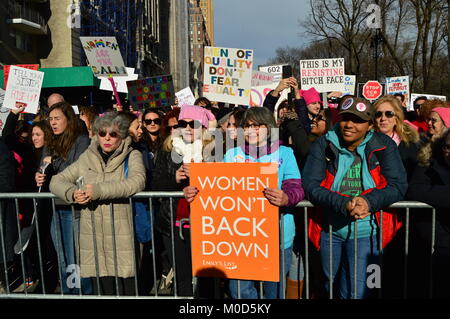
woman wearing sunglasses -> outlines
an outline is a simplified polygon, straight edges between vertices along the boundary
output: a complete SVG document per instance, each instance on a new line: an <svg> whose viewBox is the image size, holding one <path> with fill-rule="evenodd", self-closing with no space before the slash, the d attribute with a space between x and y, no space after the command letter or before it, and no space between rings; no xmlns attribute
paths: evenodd
<svg viewBox="0 0 450 319"><path fill-rule="evenodd" d="M180 191L189 185L190 167L190 162L206 162L214 160L213 153L214 144L207 130L210 121L215 120L207 109L199 106L183 105L178 118L178 128L167 138L161 151L156 160L156 166L153 177L152 189L156 191ZM165 197L161 202L160 210L155 219L155 229L162 234L165 249L172 265L176 265L177 296L193 296L190 244L190 232L189 219L190 211L188 202L184 198L171 200ZM172 253L171 229L174 228L175 257ZM199 288L204 280L199 278ZM171 212L172 210L174 225L171 221Z"/></svg>
<svg viewBox="0 0 450 319"><path fill-rule="evenodd" d="M450 276L449 274L450 264L450 164L450 131L448 128L439 139L434 143L430 152L419 155L419 164L416 168L412 176L409 186L407 196L409 200L424 202L436 208L435 231L435 240L433 258L433 276L432 280L433 290L433 298L450 298L450 292L448 288L450 284ZM426 251L423 255L423 261L424 267L428 267L429 257L432 241L432 216L431 211L421 212L421 221L416 224L418 231L418 239L425 243ZM426 268L422 268L420 276L424 282L421 298L428 298L429 283L430 279ZM414 250L418 249L416 245Z"/></svg>
<svg viewBox="0 0 450 319"><path fill-rule="evenodd" d="M379 99L374 105L375 112L374 115L375 119L374 122L376 131L386 134L396 143L404 166L408 175L408 180L417 163L417 159L419 136L418 132L409 124L405 122L404 113L400 101L395 97L390 94Z"/></svg>
<svg viewBox="0 0 450 319"><path fill-rule="evenodd" d="M163 141L161 134L161 127L163 115L158 111L154 109L148 109L144 111L142 118L142 128L143 134L142 138L148 146L149 150L153 156L153 162L155 162L157 151L161 148Z"/></svg>
<svg viewBox="0 0 450 319"><path fill-rule="evenodd" d="M129 123L124 117L112 111L95 120L93 127L94 136L89 147L80 157L77 161L52 178L50 189L54 194L69 204L81 204L80 235L80 266L82 278L91 278L97 293L109 295L117 294L124 295L131 295L135 294L134 279L135 274L134 265L134 236L131 225L133 216L128 197L144 189L145 183L145 170L140 152L131 147L132 140L128 133ZM119 277L119 291L115 291L115 276ZM84 179L84 186L77 185L80 177ZM100 278L100 287L98 287L96 278L97 274ZM114 222L114 235L112 229L112 222ZM112 213L109 209L112 204Z"/></svg>

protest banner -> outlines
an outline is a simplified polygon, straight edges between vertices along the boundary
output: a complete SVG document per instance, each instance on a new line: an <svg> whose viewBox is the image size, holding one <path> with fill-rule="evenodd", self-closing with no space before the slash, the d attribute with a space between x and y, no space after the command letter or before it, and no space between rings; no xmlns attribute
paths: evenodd
<svg viewBox="0 0 450 319"><path fill-rule="evenodd" d="M6 91L7 86L8 78L10 70L10 65L4 65L3 72L4 70L4 88ZM16 64L15 66L24 68L37 71L39 67L39 65L37 64Z"/></svg>
<svg viewBox="0 0 450 319"><path fill-rule="evenodd" d="M253 56L253 50L229 48L213 47L206 46L204 49L204 75L203 96L213 101L236 104L246 105L250 104L251 87Z"/></svg>
<svg viewBox="0 0 450 319"><path fill-rule="evenodd" d="M279 281L279 217L278 208L270 204L263 194L263 189L269 187L277 188L277 163L191 163L190 179L191 185L196 187L200 190L192 204L190 217L191 229L192 276L217 277L251 280Z"/></svg>
<svg viewBox="0 0 450 319"><path fill-rule="evenodd" d="M344 58L335 58L331 59L302 60L300 60L300 74L301 80L299 85L304 91L313 87L319 92L323 93L335 91L343 92L345 88L344 82L345 74L345 67Z"/></svg>
<svg viewBox="0 0 450 319"><path fill-rule="evenodd" d="M9 84L5 92L3 107L11 109L16 108L16 102L26 105L24 112L36 114L38 110L40 94L44 76L44 72L37 71L19 67L13 65L10 67L10 71L8 79Z"/></svg>
<svg viewBox="0 0 450 319"><path fill-rule="evenodd" d="M134 107L140 110L152 107L170 106L174 104L175 98L173 80L171 75L164 75L131 81L127 81L129 100Z"/></svg>
<svg viewBox="0 0 450 319"><path fill-rule="evenodd" d="M252 79L251 86L253 87L258 86L267 85L271 84L275 82L274 79L275 75L265 72L257 71L253 70L252 73Z"/></svg>
<svg viewBox="0 0 450 319"><path fill-rule="evenodd" d="M175 93L175 95L178 99L178 104L179 106L186 105L194 105L196 100L189 86Z"/></svg>
<svg viewBox="0 0 450 319"><path fill-rule="evenodd" d="M118 77L114 76L113 79L118 93L119 92L124 93L128 93L127 83L125 82L135 80L139 79L138 78L138 74L134 74L134 68L126 68L128 76L120 76ZM107 78L102 78L101 81L100 86L100 90L113 91L113 88L111 84L108 80Z"/></svg>
<svg viewBox="0 0 450 319"><path fill-rule="evenodd" d="M393 95L397 93L401 93L405 96L405 100L404 104L405 106L409 104L409 76L402 76L400 77L387 77L386 80L386 91L385 91L387 95Z"/></svg>
<svg viewBox="0 0 450 319"><path fill-rule="evenodd" d="M343 96L348 95L354 95L355 93L356 80L356 76L354 75L345 75L344 80L344 87Z"/></svg>
<svg viewBox="0 0 450 319"><path fill-rule="evenodd" d="M439 100L446 101L446 96L435 95L425 94L411 93L410 102L408 105L408 111L414 111L414 101L419 97L425 96L428 100L438 99Z"/></svg>
<svg viewBox="0 0 450 319"><path fill-rule="evenodd" d="M79 37L83 48L93 72L96 77L123 76L127 76L127 71L122 58L120 50L115 37Z"/></svg>
<svg viewBox="0 0 450 319"><path fill-rule="evenodd" d="M273 81L274 83L278 83L281 80L282 76L282 72L283 66L287 65L289 64L281 64L279 65L273 65L259 66L258 70L264 72L268 73L272 75L273 75Z"/></svg>

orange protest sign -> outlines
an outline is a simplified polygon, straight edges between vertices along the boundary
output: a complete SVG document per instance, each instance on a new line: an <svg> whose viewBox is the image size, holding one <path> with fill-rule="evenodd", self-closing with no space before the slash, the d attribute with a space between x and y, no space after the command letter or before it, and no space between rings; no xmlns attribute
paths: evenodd
<svg viewBox="0 0 450 319"><path fill-rule="evenodd" d="M264 188L277 188L277 164L269 163L191 163L190 180L191 185L198 188L199 192L191 204L191 241L193 276L204 277L218 277L264 281L279 281L279 215L278 208L270 204L263 194Z"/></svg>
<svg viewBox="0 0 450 319"><path fill-rule="evenodd" d="M10 69L10 65L5 65L4 68L4 88L6 91L8 79ZM39 65L37 64L17 64L15 66L33 70L37 71L39 67Z"/></svg>

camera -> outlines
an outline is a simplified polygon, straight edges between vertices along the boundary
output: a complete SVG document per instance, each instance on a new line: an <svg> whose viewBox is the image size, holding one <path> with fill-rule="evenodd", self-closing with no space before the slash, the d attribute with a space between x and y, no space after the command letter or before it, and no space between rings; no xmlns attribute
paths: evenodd
<svg viewBox="0 0 450 319"><path fill-rule="evenodd" d="M339 104L341 102L342 98L341 97L337 97L333 96L329 98L328 99L328 103L333 104Z"/></svg>

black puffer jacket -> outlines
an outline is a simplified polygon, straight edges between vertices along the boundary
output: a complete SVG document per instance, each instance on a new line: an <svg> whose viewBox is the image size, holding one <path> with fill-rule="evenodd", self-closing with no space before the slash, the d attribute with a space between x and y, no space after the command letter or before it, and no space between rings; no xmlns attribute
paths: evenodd
<svg viewBox="0 0 450 319"><path fill-rule="evenodd" d="M6 260L9 262L13 260L14 256L14 244L16 243L18 236L16 215L13 200L8 199L4 200L0 200L2 225L0 225L3 229L5 244L5 250ZM15 161L12 153L8 148L2 138L0 138L0 193L14 192L15 186L15 170L16 172ZM3 254L0 252L0 263L3 263Z"/></svg>
<svg viewBox="0 0 450 319"><path fill-rule="evenodd" d="M429 167L417 166L410 181L407 195L408 199L423 202L436 208L436 248L443 247L450 248L450 168L444 161L441 157L440 159L433 159ZM431 244L431 211L422 210L423 214L420 219L416 224L420 237Z"/></svg>
<svg viewBox="0 0 450 319"><path fill-rule="evenodd" d="M157 158L151 186L153 191L180 191L190 183L186 180L179 184L176 181L176 172L183 163L176 164L171 157L171 152L161 150ZM155 227L158 231L167 236L170 236L171 232L171 211L170 198L162 198L159 212L155 217ZM175 221L177 208L179 199L176 198L172 200L173 221Z"/></svg>

